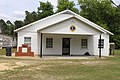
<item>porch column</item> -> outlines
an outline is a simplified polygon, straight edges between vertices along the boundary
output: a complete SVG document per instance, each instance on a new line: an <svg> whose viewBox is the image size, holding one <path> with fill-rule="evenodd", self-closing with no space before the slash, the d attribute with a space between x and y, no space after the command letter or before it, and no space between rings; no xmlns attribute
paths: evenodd
<svg viewBox="0 0 120 80"><path fill-rule="evenodd" d="M42 38L43 34L41 32L41 45L40 54L40 58L42 58Z"/></svg>
<svg viewBox="0 0 120 80"><path fill-rule="evenodd" d="M100 40L99 47L99 58L101 58L101 34L100 37L99 42Z"/></svg>

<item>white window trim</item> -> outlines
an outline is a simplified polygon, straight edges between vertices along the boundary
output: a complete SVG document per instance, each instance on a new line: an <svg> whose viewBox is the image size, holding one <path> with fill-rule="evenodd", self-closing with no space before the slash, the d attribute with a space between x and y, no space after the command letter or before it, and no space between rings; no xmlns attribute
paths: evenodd
<svg viewBox="0 0 120 80"><path fill-rule="evenodd" d="M53 42L53 38L52 38L46 38L46 48L49 49L53 48ZM52 41L48 41L48 42L52 42L51 43L47 43L47 42L48 39L52 40Z"/></svg>
<svg viewBox="0 0 120 80"><path fill-rule="evenodd" d="M31 47L31 41L31 37L24 37L24 44L28 44L29 47ZM25 40L25 38L29 38L30 40L30 41Z"/></svg>
<svg viewBox="0 0 120 80"><path fill-rule="evenodd" d="M88 49L88 39L81 39L81 49ZM83 43L83 41L82 40L86 40L86 43L85 42ZM84 44L84 47L83 44ZM86 45L85 45L86 44Z"/></svg>

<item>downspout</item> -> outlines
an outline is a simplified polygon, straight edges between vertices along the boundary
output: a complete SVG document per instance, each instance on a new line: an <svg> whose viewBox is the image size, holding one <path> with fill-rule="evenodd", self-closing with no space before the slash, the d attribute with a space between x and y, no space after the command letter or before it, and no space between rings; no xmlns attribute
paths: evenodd
<svg viewBox="0 0 120 80"><path fill-rule="evenodd" d="M41 32L41 45L40 54L40 58L42 58L42 38L43 34Z"/></svg>
<svg viewBox="0 0 120 80"><path fill-rule="evenodd" d="M100 37L99 42L100 40L99 49L99 58L101 58L101 34Z"/></svg>

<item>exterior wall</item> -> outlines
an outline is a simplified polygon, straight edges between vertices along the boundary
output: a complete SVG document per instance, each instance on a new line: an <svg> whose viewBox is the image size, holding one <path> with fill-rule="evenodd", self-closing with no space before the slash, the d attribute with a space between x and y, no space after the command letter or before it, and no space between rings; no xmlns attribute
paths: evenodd
<svg viewBox="0 0 120 80"><path fill-rule="evenodd" d="M41 21L40 22L35 24L23 29L23 30L20 31L27 32L25 31L32 32L37 32L37 30L39 30L52 24L54 24L62 21L69 18L73 17L73 15L65 14L59 14L59 15L49 18L45 19L47 18L41 19Z"/></svg>
<svg viewBox="0 0 120 80"><path fill-rule="evenodd" d="M104 48L101 49L101 53L103 53L100 55L105 56L109 56L109 35L107 34L101 34L101 39L104 39ZM94 55L99 55L98 41L100 39L100 35L94 35L93 40L94 38L94 48L93 46L94 51Z"/></svg>
<svg viewBox="0 0 120 80"><path fill-rule="evenodd" d="M17 45L17 38L15 37L13 37L12 44L13 47L16 47Z"/></svg>
<svg viewBox="0 0 120 80"><path fill-rule="evenodd" d="M110 49L109 42L109 35L108 34L104 34L103 33L102 38L106 40L104 40L104 45L103 54L101 55L105 56L109 56L109 47Z"/></svg>
<svg viewBox="0 0 120 80"><path fill-rule="evenodd" d="M70 38L70 55L84 55L85 52L89 52L92 56L93 54L93 49L92 48L93 44L92 46L93 42L93 36L86 36L72 35L65 35L55 34L57 35L53 34L43 34L43 38L42 42L43 40L42 46L43 44L42 49L43 56L44 55L62 55L62 38ZM46 38L53 38L53 48L46 48ZM88 39L88 48L86 49L81 49L81 39Z"/></svg>
<svg viewBox="0 0 120 80"><path fill-rule="evenodd" d="M107 34L103 34L101 32L94 28L88 25L77 19L70 17L73 15L65 14L59 14L61 15L57 16L48 19L44 19L44 20L40 22L35 24L34 26L32 25L24 29L19 31L18 34L18 46L22 46L20 45L24 44L24 37L31 37L31 45L32 51L39 55L41 47L40 45L41 40L41 36L40 33L43 33L43 44L42 42L43 48L42 46L43 55L62 55L62 38L70 38L70 44L71 42L70 49L71 55L82 55L86 52L88 52L92 55L99 55L98 43L99 35L102 34L102 37L104 40L104 49L102 49L102 55L104 56L108 56L109 52L109 35ZM50 38L49 37L54 39L53 48L51 49L47 49L46 46L46 38ZM86 49L81 49L81 39L83 38L87 38L88 40L88 48ZM72 25L75 25L76 29L74 32L70 30L70 26ZM53 25L49 25L52 24L57 20L62 22ZM48 27L43 29L41 28L45 27L48 26ZM63 21L64 19L68 19L64 21ZM43 30L40 30L41 29Z"/></svg>
<svg viewBox="0 0 120 80"><path fill-rule="evenodd" d="M33 50L30 50L36 54L38 54L38 45L37 40L38 42L37 33L27 32L18 32L18 48L20 45L21 47L23 43L24 45L24 37L31 37L31 49Z"/></svg>
<svg viewBox="0 0 120 80"><path fill-rule="evenodd" d="M79 35L71 35L61 34L63 35L59 34L43 34L42 43L42 51L43 55L62 55L62 38L70 38L70 55L84 55L85 52L89 52L92 55L99 55L99 51L98 44L99 37L100 35L87 36L83 35L85 36ZM40 54L41 45L40 47L41 38L41 35L36 33L26 33L28 34L21 32L23 33L19 33L18 44L18 46L21 46L21 44L24 44L24 37L31 37L31 41L32 51L36 52L34 53L38 55ZM102 50L102 56L108 56L109 54L109 35L105 34L102 34L102 39L104 39L104 48ZM53 48L46 48L46 38L53 38ZM88 39L88 48L86 49L81 49L81 39Z"/></svg>
<svg viewBox="0 0 120 80"><path fill-rule="evenodd" d="M101 32L86 24L74 18L70 18L72 19L69 19L65 21L59 23L48 27L40 31L42 33L46 33L59 34L72 34L85 35L92 35L101 34ZM76 27L76 28L74 32L70 30L70 26L73 25Z"/></svg>

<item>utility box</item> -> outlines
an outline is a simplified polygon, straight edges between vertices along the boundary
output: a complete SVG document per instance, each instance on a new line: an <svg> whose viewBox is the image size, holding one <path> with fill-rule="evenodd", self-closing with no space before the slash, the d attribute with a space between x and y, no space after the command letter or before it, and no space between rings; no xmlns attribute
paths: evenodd
<svg viewBox="0 0 120 80"><path fill-rule="evenodd" d="M114 55L115 43L110 43L110 55L114 54L112 55Z"/></svg>
<svg viewBox="0 0 120 80"><path fill-rule="evenodd" d="M11 47L7 47L5 48L6 50L6 56L11 56Z"/></svg>

